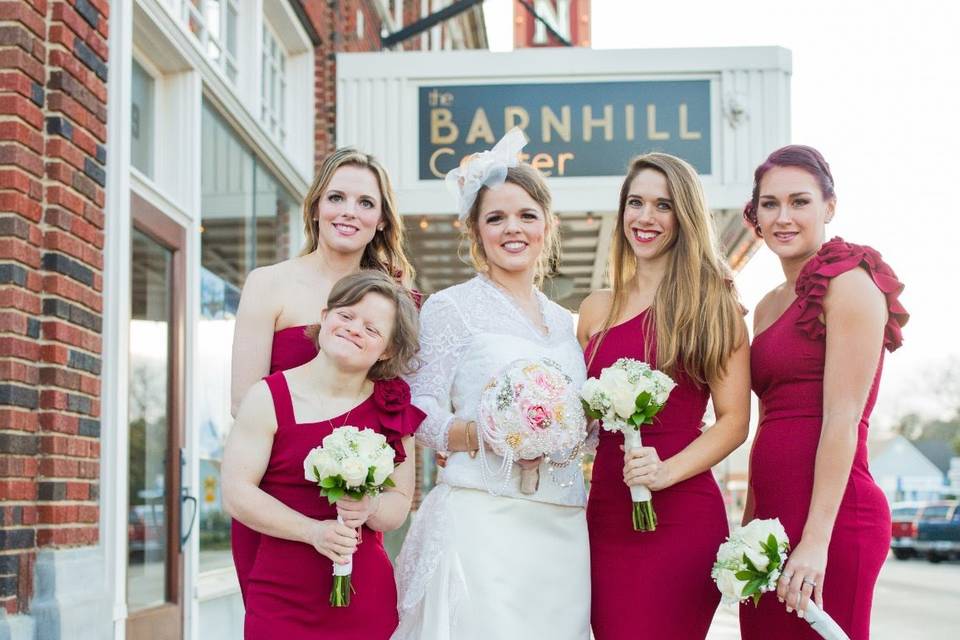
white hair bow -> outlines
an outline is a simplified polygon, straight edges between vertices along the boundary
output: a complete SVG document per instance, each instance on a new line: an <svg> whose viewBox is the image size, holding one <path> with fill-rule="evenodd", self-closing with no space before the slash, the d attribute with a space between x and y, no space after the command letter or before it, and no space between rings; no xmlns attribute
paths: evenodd
<svg viewBox="0 0 960 640"><path fill-rule="evenodd" d="M527 138L520 128L514 127L503 136L492 149L474 154L464 159L459 167L448 172L445 179L447 187L459 201L459 218L462 222L467 216L481 187L498 188L505 180L508 168L519 165L518 155L527 142Z"/></svg>

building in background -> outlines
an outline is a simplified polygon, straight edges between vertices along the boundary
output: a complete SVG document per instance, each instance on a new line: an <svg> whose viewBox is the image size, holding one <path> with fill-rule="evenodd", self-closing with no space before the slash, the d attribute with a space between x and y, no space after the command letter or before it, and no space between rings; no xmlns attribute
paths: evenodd
<svg viewBox="0 0 960 640"><path fill-rule="evenodd" d="M883 440L869 442L869 462L871 474L886 496L889 502L941 499L950 489L946 474L949 467L950 453L947 454L945 468L938 466L920 449L917 442L912 442L900 434Z"/></svg>
<svg viewBox="0 0 960 640"><path fill-rule="evenodd" d="M228 388L233 317L244 278L251 269L298 253L302 238L300 206L318 160L336 146L336 52L381 50L385 38L450 2L401 0L20 0L0 3L0 575L0 638L240 638L244 617L229 552L228 522L220 507L219 464L230 421ZM482 9L478 6L401 43L397 48L439 50L486 46Z"/></svg>

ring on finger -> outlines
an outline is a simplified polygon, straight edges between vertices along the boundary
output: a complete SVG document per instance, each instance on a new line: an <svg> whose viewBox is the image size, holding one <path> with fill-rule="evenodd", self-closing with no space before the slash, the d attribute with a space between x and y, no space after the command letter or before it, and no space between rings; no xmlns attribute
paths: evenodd
<svg viewBox="0 0 960 640"><path fill-rule="evenodd" d="M781 578L786 579L787 581L791 580L794 574L793 572L783 572L781 576Z"/></svg>
<svg viewBox="0 0 960 640"><path fill-rule="evenodd" d="M807 584L814 588L818 585L817 584L816 581L811 579L808 577L804 577L802 581L805 584Z"/></svg>

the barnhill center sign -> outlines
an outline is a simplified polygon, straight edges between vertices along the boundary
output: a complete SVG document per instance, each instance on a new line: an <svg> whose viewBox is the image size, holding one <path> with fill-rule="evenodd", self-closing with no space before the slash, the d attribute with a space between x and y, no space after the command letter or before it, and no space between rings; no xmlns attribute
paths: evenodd
<svg viewBox="0 0 960 640"><path fill-rule="evenodd" d="M661 151L684 157L702 174L712 174L711 83L707 78L686 80L649 80L602 82L572 82L420 86L418 92L419 126L419 176L421 180L439 179L458 164L463 157L490 147L511 127L520 126L530 139L523 158L547 175L557 177L620 176L629 159L640 151Z"/></svg>

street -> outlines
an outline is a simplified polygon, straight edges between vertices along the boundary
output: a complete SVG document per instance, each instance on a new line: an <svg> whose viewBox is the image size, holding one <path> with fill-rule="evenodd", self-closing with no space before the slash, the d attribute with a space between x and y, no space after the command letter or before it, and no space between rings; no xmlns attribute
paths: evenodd
<svg viewBox="0 0 960 640"><path fill-rule="evenodd" d="M897 561L891 557L883 568L875 591L871 631L871 640L954 640L960 631L960 562L932 564L922 560ZM720 606L706 640L739 640L739 635L736 607Z"/></svg>

